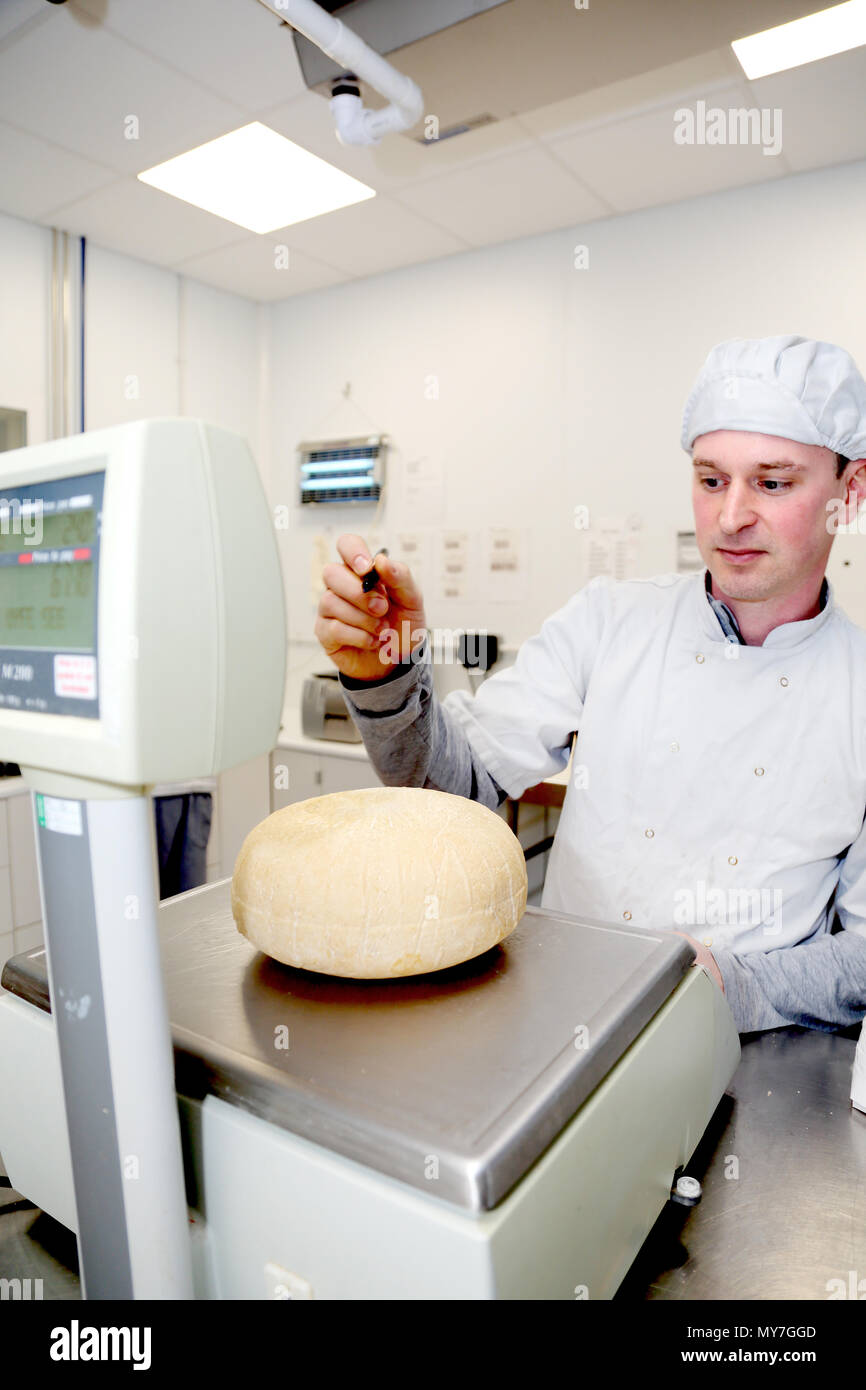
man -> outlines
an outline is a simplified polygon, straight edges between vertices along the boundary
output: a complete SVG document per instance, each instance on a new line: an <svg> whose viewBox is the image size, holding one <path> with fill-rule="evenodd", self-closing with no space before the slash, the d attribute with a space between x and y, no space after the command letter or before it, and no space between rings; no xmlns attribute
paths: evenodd
<svg viewBox="0 0 866 1390"><path fill-rule="evenodd" d="M414 650L410 636L426 627L421 596L406 566L377 558L382 584L364 595L359 577L372 565L359 536L342 536L337 546L345 564L327 566L315 633L339 669L346 700L384 783L428 786L477 799L492 808L566 766L575 729L575 765L548 866L542 903L548 908L649 929L684 928L701 964L724 990L741 1033L795 1023L826 1029L857 1022L866 1008L866 636L837 606L824 572L838 522L852 521L866 493L866 384L848 353L828 343L782 336L724 342L711 351L685 406L681 444L693 457L693 497L697 542L706 567L701 574L618 582L599 577L576 594L522 646L512 667L488 678L474 695L454 691L440 704L433 691L426 635Z"/></svg>

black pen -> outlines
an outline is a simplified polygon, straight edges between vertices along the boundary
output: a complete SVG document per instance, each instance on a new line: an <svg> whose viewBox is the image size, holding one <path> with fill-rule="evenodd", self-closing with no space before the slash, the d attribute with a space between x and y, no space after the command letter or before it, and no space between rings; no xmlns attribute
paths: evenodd
<svg viewBox="0 0 866 1390"><path fill-rule="evenodd" d="M362 591L366 593L373 589L380 581L380 577L374 566L362 578ZM381 554L388 555L388 549L382 548L376 554Z"/></svg>

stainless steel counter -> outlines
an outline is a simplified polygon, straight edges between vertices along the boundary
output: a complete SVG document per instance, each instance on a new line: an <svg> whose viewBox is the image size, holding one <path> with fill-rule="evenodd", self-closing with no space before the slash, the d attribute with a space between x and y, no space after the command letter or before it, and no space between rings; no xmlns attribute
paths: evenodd
<svg viewBox="0 0 866 1390"><path fill-rule="evenodd" d="M742 1037L742 1061L712 1123L687 1170L705 1185L701 1203L692 1209L670 1206L661 1214L618 1293L616 1299L753 1300L827 1300L831 1294L852 1298L851 1286L862 1279L859 1297L866 1298L866 1115L852 1109L848 1096L859 1024L837 1035L794 1027Z"/></svg>

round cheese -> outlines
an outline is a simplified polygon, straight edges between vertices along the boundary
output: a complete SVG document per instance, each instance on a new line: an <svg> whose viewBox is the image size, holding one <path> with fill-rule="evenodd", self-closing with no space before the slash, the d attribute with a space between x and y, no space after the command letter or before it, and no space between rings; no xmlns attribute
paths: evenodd
<svg viewBox="0 0 866 1390"><path fill-rule="evenodd" d="M285 964L332 975L359 978L399 977L439 970L473 958L503 940L516 927L526 909L527 867L520 843L500 815L466 798L433 790L408 787L377 787L333 793L298 802L270 815L248 834L239 853L231 882L232 913L238 929L261 951Z"/></svg>

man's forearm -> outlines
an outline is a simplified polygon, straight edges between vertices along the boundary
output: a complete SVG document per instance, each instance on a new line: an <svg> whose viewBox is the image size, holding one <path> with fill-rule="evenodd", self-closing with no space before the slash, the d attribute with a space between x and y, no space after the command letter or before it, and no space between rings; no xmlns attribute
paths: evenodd
<svg viewBox="0 0 866 1390"><path fill-rule="evenodd" d="M769 952L737 953L720 949L713 953L723 978L726 997L740 1032L758 1031L793 1024L821 1028L857 1023L866 1011L866 936L852 930L844 930L835 934L827 934L793 947Z"/></svg>
<svg viewBox="0 0 866 1390"><path fill-rule="evenodd" d="M421 658L381 683L351 681L340 675L341 687L376 772L386 785L424 787L462 795L495 810L507 794L487 771L459 723L450 718L435 695L431 663L426 658L429 638L425 638L415 653Z"/></svg>

